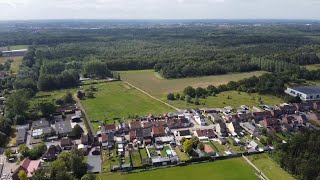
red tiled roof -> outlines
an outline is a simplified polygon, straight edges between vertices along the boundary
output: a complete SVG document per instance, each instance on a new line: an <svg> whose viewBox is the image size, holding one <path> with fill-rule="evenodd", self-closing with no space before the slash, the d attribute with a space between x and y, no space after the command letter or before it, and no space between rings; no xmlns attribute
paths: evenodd
<svg viewBox="0 0 320 180"><path fill-rule="evenodd" d="M102 136L102 142L107 142L108 140L108 135L106 134L102 134L101 138Z"/></svg>
<svg viewBox="0 0 320 180"><path fill-rule="evenodd" d="M132 129L136 129L141 128L141 122L139 121L134 121L130 122L130 128Z"/></svg>
<svg viewBox="0 0 320 180"><path fill-rule="evenodd" d="M116 125L114 124L107 124L109 125L105 125L105 130L116 130Z"/></svg>
<svg viewBox="0 0 320 180"><path fill-rule="evenodd" d="M215 136L215 134L213 130L214 129L201 129L203 130L198 129L200 130L196 130L197 135L200 137L205 136L210 138Z"/></svg>
<svg viewBox="0 0 320 180"><path fill-rule="evenodd" d="M163 127L153 127L152 129L153 135L165 135L165 131Z"/></svg>

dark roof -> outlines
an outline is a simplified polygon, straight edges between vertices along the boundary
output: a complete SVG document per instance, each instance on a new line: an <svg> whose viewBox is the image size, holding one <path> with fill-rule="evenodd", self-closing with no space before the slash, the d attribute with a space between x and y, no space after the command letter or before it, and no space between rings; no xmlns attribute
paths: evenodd
<svg viewBox="0 0 320 180"><path fill-rule="evenodd" d="M183 130L179 131L180 136L186 136L191 135L190 130Z"/></svg>
<svg viewBox="0 0 320 180"><path fill-rule="evenodd" d="M141 128L141 122L139 121L132 121L134 122L130 122L130 128L132 129L136 129Z"/></svg>
<svg viewBox="0 0 320 180"><path fill-rule="evenodd" d="M102 165L101 156L99 155L89 155L87 159L87 170L88 172L97 173L101 173L101 163Z"/></svg>
<svg viewBox="0 0 320 180"><path fill-rule="evenodd" d="M72 140L69 138L62 138L60 143L62 147L65 146L72 146L73 144Z"/></svg>
<svg viewBox="0 0 320 180"><path fill-rule="evenodd" d="M48 121L44 119L40 119L42 120L33 121L32 124L32 129L36 129L44 127L49 127L49 121Z"/></svg>
<svg viewBox="0 0 320 180"><path fill-rule="evenodd" d="M27 130L24 128L20 128L22 129L18 129L17 133L17 137L16 140L19 141L25 141L26 137Z"/></svg>
<svg viewBox="0 0 320 180"><path fill-rule="evenodd" d="M137 129L136 132L136 137L141 137L139 138L143 137L143 138L147 137L151 137L151 133L152 129L150 128L145 128L143 129Z"/></svg>
<svg viewBox="0 0 320 180"><path fill-rule="evenodd" d="M201 130L196 130L197 134L197 135L201 137L202 136L206 136L210 138L215 136L215 134L213 130L214 129L205 129Z"/></svg>
<svg viewBox="0 0 320 180"><path fill-rule="evenodd" d="M305 94L316 94L320 93L320 86L302 86L298 87L291 87L291 89L298 91Z"/></svg>
<svg viewBox="0 0 320 180"><path fill-rule="evenodd" d="M105 125L104 127L106 131L111 130L116 130L116 125L114 124L107 124L109 125Z"/></svg>
<svg viewBox="0 0 320 180"><path fill-rule="evenodd" d="M72 132L72 129L70 121L59 121L61 122L56 122L55 125L56 131L61 134L69 133Z"/></svg>

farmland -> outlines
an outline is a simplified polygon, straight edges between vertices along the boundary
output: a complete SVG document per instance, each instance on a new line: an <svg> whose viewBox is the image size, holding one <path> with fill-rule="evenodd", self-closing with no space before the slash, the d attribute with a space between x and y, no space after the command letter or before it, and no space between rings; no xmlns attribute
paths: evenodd
<svg viewBox="0 0 320 180"><path fill-rule="evenodd" d="M222 92L218 94L215 96L211 96L205 99L203 99L199 98L200 105L191 104L181 100L176 100L172 101L166 100L165 101L179 108L185 108L206 107L214 107L221 108L227 106L238 107L245 104L245 105L250 106L256 106L260 104L261 104L259 100L261 98L262 105L263 104L279 104L283 102L281 99L274 96L268 95L262 95L255 93L249 94L244 92L230 91L225 91L227 92Z"/></svg>
<svg viewBox="0 0 320 180"><path fill-rule="evenodd" d="M126 118L130 115L148 115L149 113L160 114L166 112L175 111L159 102L154 100L135 89L134 89L122 82L111 82L109 83L101 83L94 86L98 89L94 93L95 98L88 98L82 101L83 104L91 120L106 120L110 121L114 118Z"/></svg>
<svg viewBox="0 0 320 180"><path fill-rule="evenodd" d="M129 82L136 86L152 95L157 97L161 97L165 94L172 92L178 92L182 91L185 87L189 86L198 87L206 87L209 85L215 85L215 86L228 83L230 81L236 81L254 76L259 76L266 72L262 71L258 71L246 73L228 74L225 75L207 76L191 78L175 79L164 79L157 73L152 70L144 70L140 71L121 71L121 79Z"/></svg>
<svg viewBox="0 0 320 180"><path fill-rule="evenodd" d="M311 70L316 70L320 69L320 64L311 64L313 65L308 65L304 66L306 69Z"/></svg>
<svg viewBox="0 0 320 180"><path fill-rule="evenodd" d="M258 169L262 171L269 179L289 180L293 179L291 180L295 179L291 176L285 171L279 167L279 165L274 162L265 154L257 154L259 155L254 155L248 156L248 158L254 165L258 167Z"/></svg>
<svg viewBox="0 0 320 180"><path fill-rule="evenodd" d="M112 180L116 179L120 180L124 180L131 179L129 180L151 179L155 180L166 179L174 179L178 180L202 178L219 179L229 180L234 179L244 179L248 180L253 179L258 179L256 175L254 174L254 170L241 158L230 159L226 160L213 162L209 163L205 163L180 167L169 168L144 172L133 174L126 175L114 174L102 174L98 176L103 180ZM232 167L232 170L229 169Z"/></svg>

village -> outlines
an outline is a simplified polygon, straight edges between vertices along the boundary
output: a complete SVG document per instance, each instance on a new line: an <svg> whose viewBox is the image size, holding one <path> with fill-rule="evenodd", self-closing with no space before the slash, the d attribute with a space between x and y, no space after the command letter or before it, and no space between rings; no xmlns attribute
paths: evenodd
<svg viewBox="0 0 320 180"><path fill-rule="evenodd" d="M43 118L32 121L32 124L17 126L16 146L12 147L12 154L0 156L3 163L1 179L18 179L18 172L23 169L28 173L28 177L32 177L32 172L40 168L46 168L63 151L69 151L74 147L83 150L88 166L88 172L97 173L108 171L127 171L141 168L171 165L180 165L187 162L200 161L237 157L250 154L261 153L274 149L272 143L285 143L292 135L309 128L317 129L320 122L320 116L318 112L320 105L320 101L305 101L307 102L288 104L286 103L274 106L270 105L261 105L257 107L250 107L243 105L235 109L231 107L219 108L202 108L188 109L177 112L158 115L152 114L129 121L125 119L115 120L113 124L101 124L98 132L92 133L86 124L81 110L75 105L58 109L56 114L50 118ZM25 144L31 149L43 143L47 146L47 151L37 160L19 159L22 154L18 153L19 145ZM80 139L74 136L75 129L80 129ZM188 149L188 142L192 144Z"/></svg>

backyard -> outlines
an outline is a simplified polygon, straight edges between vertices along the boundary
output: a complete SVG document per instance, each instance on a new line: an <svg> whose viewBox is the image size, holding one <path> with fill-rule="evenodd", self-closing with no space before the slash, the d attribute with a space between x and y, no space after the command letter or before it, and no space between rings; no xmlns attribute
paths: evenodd
<svg viewBox="0 0 320 180"><path fill-rule="evenodd" d="M223 160L209 163L204 163L198 164L179 167L161 169L159 170L155 170L126 175L122 175L115 173L103 174L97 175L103 180L132 180L151 179L155 180L170 179L182 180L189 179L201 179L199 178L208 179L222 179L226 180L241 179L251 180L252 179L257 179L259 178L255 175L255 171L241 158L235 158L231 159Z"/></svg>
<svg viewBox="0 0 320 180"><path fill-rule="evenodd" d="M276 163L265 154L257 154L259 155L255 155L247 156L250 161L256 166L257 166L259 170L260 170L271 180L275 179L282 180L293 180L294 178L281 168L280 168L278 164Z"/></svg>
<svg viewBox="0 0 320 180"><path fill-rule="evenodd" d="M18 56L14 57L0 57L0 64L2 64L6 62L8 58L9 59L13 61L11 64L10 69L10 71L11 69L13 73L17 73L19 69L19 66L22 64L23 56Z"/></svg>

